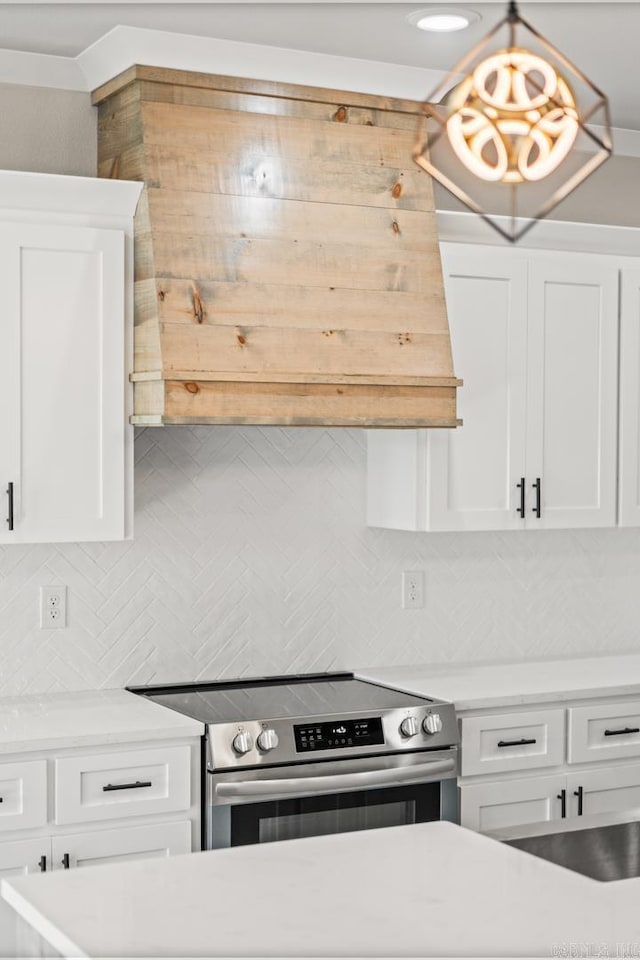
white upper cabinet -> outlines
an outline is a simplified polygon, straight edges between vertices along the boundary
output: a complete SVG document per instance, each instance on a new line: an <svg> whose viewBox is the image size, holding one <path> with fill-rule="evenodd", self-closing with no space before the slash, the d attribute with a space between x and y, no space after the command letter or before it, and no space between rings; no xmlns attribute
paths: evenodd
<svg viewBox="0 0 640 960"><path fill-rule="evenodd" d="M131 429L127 421L131 307L128 294L131 224L140 185L78 178L2 173L0 177L0 279L4 300L0 336L0 534L1 543L118 540L130 535L131 457ZM5 177L13 181L14 191L9 209Z"/></svg>
<svg viewBox="0 0 640 960"><path fill-rule="evenodd" d="M459 394L459 410L464 426L454 431L370 431L368 435L368 525L417 530L447 531L610 526L616 523L618 300L619 267L616 257L446 243L441 246L454 359L465 383Z"/></svg>

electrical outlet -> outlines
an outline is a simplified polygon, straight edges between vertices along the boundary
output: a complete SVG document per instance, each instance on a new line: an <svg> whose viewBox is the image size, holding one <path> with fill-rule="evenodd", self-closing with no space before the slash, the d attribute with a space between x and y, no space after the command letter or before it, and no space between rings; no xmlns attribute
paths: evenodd
<svg viewBox="0 0 640 960"><path fill-rule="evenodd" d="M422 571L406 571L402 573L401 581L402 585L402 609L416 609L424 607L424 575Z"/></svg>
<svg viewBox="0 0 640 960"><path fill-rule="evenodd" d="M43 629L58 629L66 627L66 586L59 585L57 586L42 586L40 589L40 627Z"/></svg>

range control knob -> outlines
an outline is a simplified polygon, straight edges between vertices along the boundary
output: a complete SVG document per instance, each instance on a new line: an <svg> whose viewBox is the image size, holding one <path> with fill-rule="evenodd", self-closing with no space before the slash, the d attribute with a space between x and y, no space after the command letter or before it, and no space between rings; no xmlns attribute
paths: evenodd
<svg viewBox="0 0 640 960"><path fill-rule="evenodd" d="M418 732L419 727L417 719L413 716L408 716L401 721L400 728L400 733L406 737L414 737Z"/></svg>
<svg viewBox="0 0 640 960"><path fill-rule="evenodd" d="M432 735L441 731L443 726L441 716L436 713L426 715L423 724L423 729L425 733Z"/></svg>
<svg viewBox="0 0 640 960"><path fill-rule="evenodd" d="M258 736L257 741L257 745L260 750L266 752L272 750L278 746L279 739L274 729L269 728L263 730Z"/></svg>
<svg viewBox="0 0 640 960"><path fill-rule="evenodd" d="M249 752L253 747L253 741L251 735L243 730L235 736L232 743L233 748L236 753L240 755L243 755Z"/></svg>

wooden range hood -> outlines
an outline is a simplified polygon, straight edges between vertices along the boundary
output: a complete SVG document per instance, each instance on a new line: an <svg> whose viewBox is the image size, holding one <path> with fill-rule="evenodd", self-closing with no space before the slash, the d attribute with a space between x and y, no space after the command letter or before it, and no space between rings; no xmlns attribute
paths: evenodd
<svg viewBox="0 0 640 960"><path fill-rule="evenodd" d="M431 180L411 159L416 136L418 103L374 96L140 66L134 66L93 93L93 102L99 106L99 175L146 182L136 218L134 423L152 425L175 423L456 427L456 389L446 312Z"/></svg>

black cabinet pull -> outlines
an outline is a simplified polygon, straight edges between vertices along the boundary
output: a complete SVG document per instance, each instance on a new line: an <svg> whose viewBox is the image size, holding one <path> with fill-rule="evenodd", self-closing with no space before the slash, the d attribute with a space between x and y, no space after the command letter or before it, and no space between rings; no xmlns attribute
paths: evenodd
<svg viewBox="0 0 640 960"><path fill-rule="evenodd" d="M526 478L522 477L519 483L516 484L516 488L520 491L520 506L516 508L516 511L523 519L525 515L525 479Z"/></svg>
<svg viewBox="0 0 640 960"><path fill-rule="evenodd" d="M68 853L63 854L62 862L61 860L64 869L67 870L70 868L70 857Z"/></svg>
<svg viewBox="0 0 640 960"><path fill-rule="evenodd" d="M562 789L560 793L557 795L557 799L561 799L561 817L566 819L566 789Z"/></svg>
<svg viewBox="0 0 640 960"><path fill-rule="evenodd" d="M533 511L534 515L538 518L542 517L541 516L541 479L536 477L536 481L531 485L536 492L536 502Z"/></svg>
<svg viewBox="0 0 640 960"><path fill-rule="evenodd" d="M627 727L620 729L605 729L604 736L630 735L631 734L640 733L640 728L636 727Z"/></svg>
<svg viewBox="0 0 640 960"><path fill-rule="evenodd" d="M14 483L9 481L6 492L8 497L8 514L7 521L9 532L14 530Z"/></svg>
<svg viewBox="0 0 640 960"><path fill-rule="evenodd" d="M509 747L513 746L528 745L534 744L537 742L536 738L523 738L515 740L508 741L502 740L498 741L497 746L499 748Z"/></svg>
<svg viewBox="0 0 640 960"><path fill-rule="evenodd" d="M583 787L579 785L578 789L574 792L574 796L578 797L578 816L583 816Z"/></svg>
<svg viewBox="0 0 640 960"><path fill-rule="evenodd" d="M3 801L3 797L0 797L0 803L4 802Z"/></svg>
<svg viewBox="0 0 640 960"><path fill-rule="evenodd" d="M103 792L108 792L141 788L148 788L152 786L152 781L137 781L133 783L117 784L108 784L102 787Z"/></svg>
<svg viewBox="0 0 640 960"><path fill-rule="evenodd" d="M46 872L47 868L47 857L44 855L40 858L39 863L40 871L42 872Z"/></svg>

